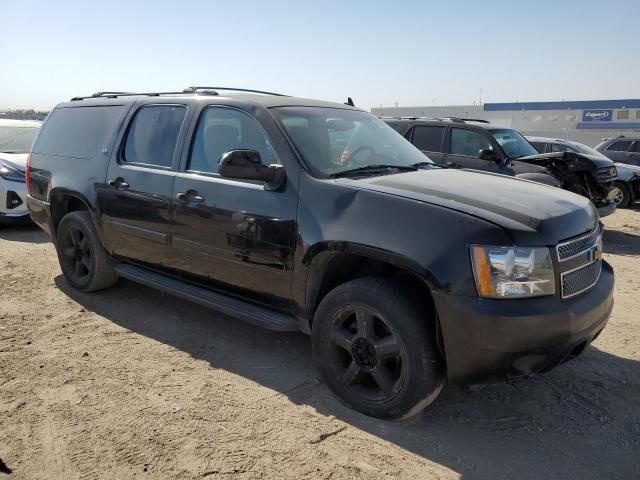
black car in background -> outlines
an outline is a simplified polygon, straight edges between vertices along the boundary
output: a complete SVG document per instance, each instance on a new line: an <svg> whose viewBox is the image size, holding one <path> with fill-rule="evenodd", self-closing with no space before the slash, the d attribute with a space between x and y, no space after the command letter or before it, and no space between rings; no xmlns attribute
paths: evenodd
<svg viewBox="0 0 640 480"><path fill-rule="evenodd" d="M568 152L546 153L541 155L517 130L492 124L484 120L451 118L382 118L386 122L411 142L437 164L449 167L474 169L522 178L560 187L590 199L596 207L601 217L611 214L616 209L615 197L618 192L613 185L617 173L613 163L604 159Z"/></svg>
<svg viewBox="0 0 640 480"><path fill-rule="evenodd" d="M326 384L351 407L374 417L400 418L414 415L436 398L446 380L460 384L488 382L545 371L581 353L604 328L613 306L613 270L602 258L602 229L596 210L587 199L556 188L504 176L438 167L377 117L351 106L260 92L233 93L236 89L193 87L182 92L141 94L101 93L59 104L48 116L34 144L26 174L29 212L36 223L52 236L64 277L73 288L85 292L109 288L122 277L223 312L231 318L274 330L299 331L312 335L313 358ZM223 319L210 328L225 328Z"/></svg>
<svg viewBox="0 0 640 480"><path fill-rule="evenodd" d="M595 147L596 150L615 162L617 162L636 166L640 166L640 137L630 137L621 136L611 139L606 139Z"/></svg>
<svg viewBox="0 0 640 480"><path fill-rule="evenodd" d="M633 204L640 196L640 167L629 164L615 162L614 164L617 170L617 177L613 184L619 189L619 192L614 198L618 208L625 208ZM526 137L540 153L565 152L571 152L605 160L609 159L598 151L581 143L568 140L543 137L533 137L527 136Z"/></svg>

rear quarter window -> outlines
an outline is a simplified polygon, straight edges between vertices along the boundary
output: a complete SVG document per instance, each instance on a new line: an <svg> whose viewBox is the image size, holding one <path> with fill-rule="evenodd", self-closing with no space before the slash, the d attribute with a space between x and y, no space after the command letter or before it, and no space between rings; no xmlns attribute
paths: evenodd
<svg viewBox="0 0 640 480"><path fill-rule="evenodd" d="M93 158L103 146L107 136L114 131L125 108L123 105L112 105L108 106L76 107L67 107L55 109L42 128L32 152L43 154L85 159Z"/></svg>

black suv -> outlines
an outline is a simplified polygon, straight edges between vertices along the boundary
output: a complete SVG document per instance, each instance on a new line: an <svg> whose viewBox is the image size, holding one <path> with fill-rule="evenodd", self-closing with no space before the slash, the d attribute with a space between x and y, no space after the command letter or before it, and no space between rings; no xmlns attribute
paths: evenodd
<svg viewBox="0 0 640 480"><path fill-rule="evenodd" d="M613 271L602 259L601 229L595 209L587 199L556 188L500 176L439 168L376 116L346 105L269 94L224 93L230 89L212 88L173 93L134 94L100 93L58 105L49 115L35 143L27 169L28 204L33 220L52 236L64 276L73 287L86 292L108 288L121 276L218 310L230 316L265 328L311 333L314 357L325 383L350 406L371 416L398 418L413 415L436 398L445 378L458 384L491 381L544 371L578 354L603 330L613 305Z"/></svg>
<svg viewBox="0 0 640 480"><path fill-rule="evenodd" d="M640 137L630 137L620 136L615 138L605 140L596 146L595 149L613 161L636 166L640 166Z"/></svg>
<svg viewBox="0 0 640 480"><path fill-rule="evenodd" d="M586 197L594 203L601 217L614 213L616 206L615 197L618 192L613 183L617 175L616 169L612 162L572 152L558 152L541 154L516 130L495 125L483 120L451 118L442 119L420 118L384 118L386 122L409 140L432 160L438 164L453 167L474 169L518 177L560 187Z"/></svg>

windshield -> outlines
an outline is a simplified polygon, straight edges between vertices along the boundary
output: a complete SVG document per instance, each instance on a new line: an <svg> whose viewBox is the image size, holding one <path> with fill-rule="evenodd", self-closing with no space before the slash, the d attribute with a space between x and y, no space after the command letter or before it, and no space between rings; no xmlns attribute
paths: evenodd
<svg viewBox="0 0 640 480"><path fill-rule="evenodd" d="M320 107L279 107L271 110L280 121L298 150L307 162L325 175L332 175L352 169L382 165L401 168L421 163L432 163L427 157L387 124L369 113L344 109Z"/></svg>
<svg viewBox="0 0 640 480"><path fill-rule="evenodd" d="M506 154L508 158L513 159L531 155L537 155L539 152L517 131L510 129L498 129L494 130L489 131Z"/></svg>
<svg viewBox="0 0 640 480"><path fill-rule="evenodd" d="M29 153L33 142L38 131L39 128L31 127L0 126L0 153L9 153L20 154Z"/></svg>

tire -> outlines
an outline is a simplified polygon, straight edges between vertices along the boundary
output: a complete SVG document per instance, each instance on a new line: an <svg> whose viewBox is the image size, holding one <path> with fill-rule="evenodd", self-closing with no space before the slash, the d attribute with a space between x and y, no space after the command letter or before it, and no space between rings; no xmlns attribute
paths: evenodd
<svg viewBox="0 0 640 480"><path fill-rule="evenodd" d="M435 320L426 307L418 303L400 284L385 277L362 277L338 286L324 297L317 309L312 327L312 340L314 359L321 376L330 389L350 407L366 415L379 418L402 419L415 415L436 399L443 386L444 368L435 343Z"/></svg>
<svg viewBox="0 0 640 480"><path fill-rule="evenodd" d="M614 186L618 188L622 193L613 200L616 202L616 208L627 208L630 204L632 200L630 191L628 187L625 183L621 182L614 182Z"/></svg>
<svg viewBox="0 0 640 480"><path fill-rule="evenodd" d="M82 210L70 212L63 217L58 227L56 235L56 248L60 265L63 273L68 282L76 289L85 292L92 292L113 286L116 282L118 277L115 271L115 261L110 258L101 243L94 226L90 212Z"/></svg>

